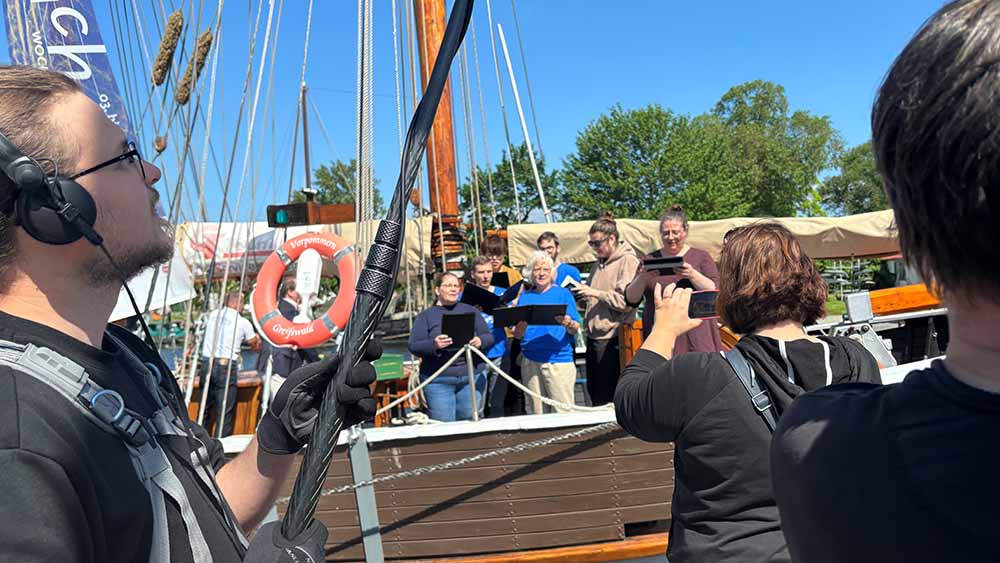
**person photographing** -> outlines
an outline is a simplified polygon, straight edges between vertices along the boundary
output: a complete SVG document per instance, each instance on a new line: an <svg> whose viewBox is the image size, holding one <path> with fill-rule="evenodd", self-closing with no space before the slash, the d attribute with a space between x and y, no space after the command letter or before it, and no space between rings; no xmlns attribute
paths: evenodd
<svg viewBox="0 0 1000 563"><path fill-rule="evenodd" d="M858 342L846 337L812 337L803 330L823 315L828 288L813 264L790 231L775 223L758 223L732 232L724 241L720 261L720 284L717 307L725 324L743 336L735 348L749 367L746 380L738 374L736 359L716 352L690 352L675 356L676 341L705 322L688 316L692 290L671 284L654 288L655 321L649 335L623 373L615 394L616 419L629 434L651 442L674 442L674 489L668 558L671 563L711 561L741 563L790 561L776 502L772 496L768 456L773 421L780 418L800 394L838 382L880 382L876 361Z"/></svg>

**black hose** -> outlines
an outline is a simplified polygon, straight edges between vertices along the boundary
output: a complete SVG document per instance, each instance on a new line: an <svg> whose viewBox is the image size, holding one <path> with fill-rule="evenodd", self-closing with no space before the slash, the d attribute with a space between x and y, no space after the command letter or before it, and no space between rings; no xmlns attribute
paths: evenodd
<svg viewBox="0 0 1000 563"><path fill-rule="evenodd" d="M425 93L414 113L409 126L401 159L401 168L390 207L380 225L357 284L355 302L338 352L340 359L337 372L325 391L314 430L299 471L281 528L284 538L295 538L307 529L313 518L338 437L344 422L344 415L336 402L336 388L345 381L349 372L361 359L364 348L386 308L398 274L399 260L405 233L405 209L426 148L426 143L449 72L452 61L460 46L471 19L473 0L455 0Z"/></svg>

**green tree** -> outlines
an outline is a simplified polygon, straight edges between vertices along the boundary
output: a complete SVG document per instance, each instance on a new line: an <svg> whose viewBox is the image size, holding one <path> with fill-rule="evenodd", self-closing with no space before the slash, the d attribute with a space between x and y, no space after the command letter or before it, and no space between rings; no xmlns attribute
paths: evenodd
<svg viewBox="0 0 1000 563"><path fill-rule="evenodd" d="M593 219L603 211L611 211L616 217L653 218L666 202L675 200L684 187L682 175L678 169L676 152L683 143L676 142L685 136L690 123L689 119L654 104L645 108L627 110L616 104L607 115L600 116L579 133L576 140L576 152L565 159L560 188L553 194L554 206L563 218L569 220Z"/></svg>
<svg viewBox="0 0 1000 563"><path fill-rule="evenodd" d="M321 165L313 171L312 187L318 192L314 200L322 204L342 204L346 203L355 204L356 183L356 159L352 159L346 163L340 160L333 161L328 165ZM376 178L373 200L376 216L380 217L384 215L386 208L381 194L377 189L378 181ZM301 192L297 192L293 195L292 202L305 202L305 195Z"/></svg>
<svg viewBox="0 0 1000 563"><path fill-rule="evenodd" d="M823 205L836 214L852 214L883 210L889 207L881 178L877 171L870 140L845 152L836 162L839 173L826 179L820 188Z"/></svg>
<svg viewBox="0 0 1000 563"><path fill-rule="evenodd" d="M541 204L533 174L526 144L512 147L512 158L520 211L515 203L515 184L512 180L510 164L505 150L500 162L495 165L492 171L493 190L499 227L505 228L510 224L525 223L533 212L541 210ZM482 216L485 228L493 227L487 171L478 167L479 198L482 206ZM547 172L544 159L535 151L535 157L541 182L548 204L552 205L551 198L557 182L558 172ZM459 188L459 195L462 202L466 221L471 223L475 207L472 195L473 179L469 176Z"/></svg>
<svg viewBox="0 0 1000 563"><path fill-rule="evenodd" d="M804 110L789 113L788 103L782 86L764 80L756 80L733 87L721 98L712 112L728 128L730 172L735 174L751 216L789 216L809 212L812 193L821 172L831 167L843 149L841 138L826 116L815 116Z"/></svg>
<svg viewBox="0 0 1000 563"><path fill-rule="evenodd" d="M693 219L704 220L740 216L782 216L816 213L815 190L820 172L829 168L841 149L841 139L826 117L817 117L801 110L790 114L783 87L769 82L754 81L731 88L709 113L692 117L679 115L656 104L628 111L617 105L587 126L577 137L576 152L565 159L560 188L555 192L555 207L565 219L588 219L608 210L621 217L653 218L673 202L683 204Z"/></svg>

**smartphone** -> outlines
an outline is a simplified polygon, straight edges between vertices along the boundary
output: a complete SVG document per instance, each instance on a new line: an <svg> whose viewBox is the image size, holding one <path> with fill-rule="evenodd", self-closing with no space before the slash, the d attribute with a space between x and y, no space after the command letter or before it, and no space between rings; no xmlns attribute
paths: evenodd
<svg viewBox="0 0 1000 563"><path fill-rule="evenodd" d="M716 308L717 290L707 290L703 291L696 291L692 293L688 313L690 319L712 319L719 318Z"/></svg>
<svg viewBox="0 0 1000 563"><path fill-rule="evenodd" d="M682 268L684 263L683 257L679 256L664 256L666 257L652 258L643 260L643 266L646 271L657 271L664 275L670 275L676 273L676 271Z"/></svg>

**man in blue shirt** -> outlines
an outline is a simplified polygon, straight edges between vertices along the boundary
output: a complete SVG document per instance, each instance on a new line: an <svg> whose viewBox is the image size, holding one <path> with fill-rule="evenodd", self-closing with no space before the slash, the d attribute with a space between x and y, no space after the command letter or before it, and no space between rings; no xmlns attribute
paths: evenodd
<svg viewBox="0 0 1000 563"><path fill-rule="evenodd" d="M538 249L545 252L552 260L555 266L555 285L562 286L564 280L568 277L579 283L582 283L581 273L575 266L560 262L558 258L560 250L559 236L549 230L540 235L537 241L537 245Z"/></svg>
<svg viewBox="0 0 1000 563"><path fill-rule="evenodd" d="M481 315L492 333L494 338L494 343L492 347L485 351L487 357L496 365L506 372L510 371L504 364L505 353L507 349L507 338L504 326L494 325L494 315L481 311ZM489 258L485 256L478 256L473 259L471 273L472 283L497 295L503 295L505 290L490 284L493 272L493 267ZM490 417L503 416L503 398L506 387L506 380L501 387L499 403L495 401L495 392L497 388L498 374L490 370L487 379L487 385L486 400L480 404L480 414L485 414L484 409L486 405L490 405Z"/></svg>

